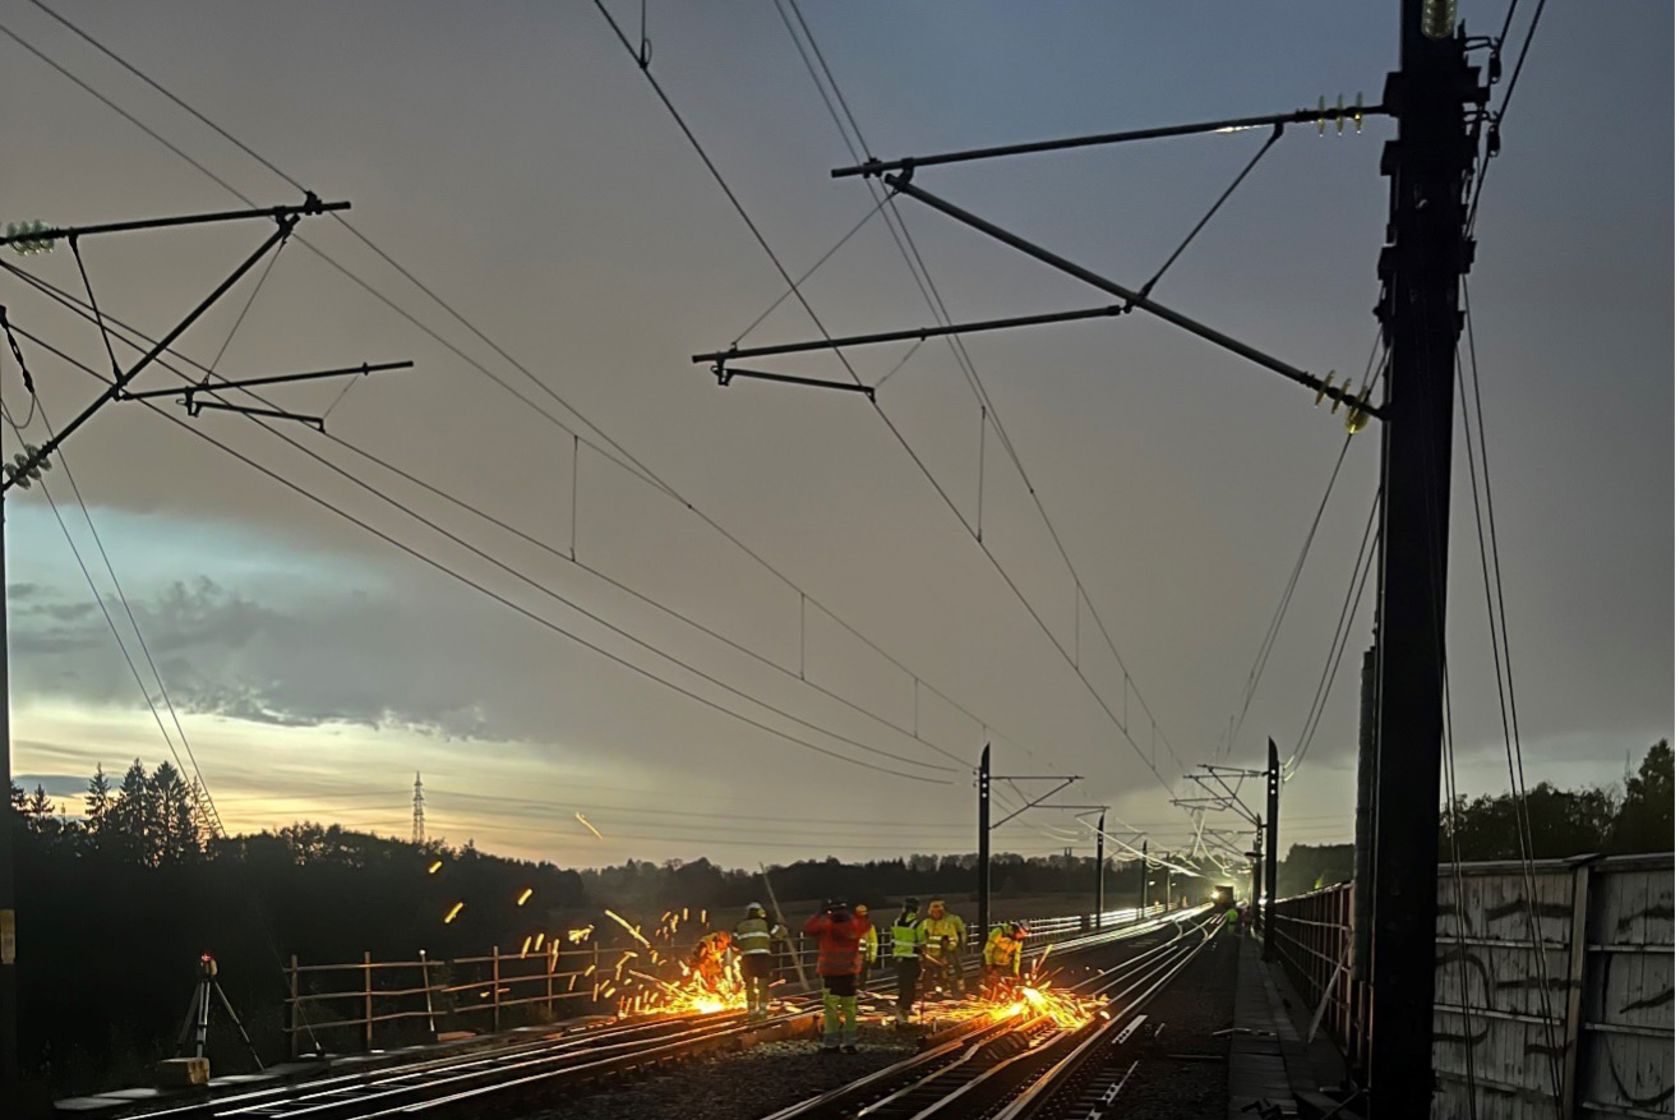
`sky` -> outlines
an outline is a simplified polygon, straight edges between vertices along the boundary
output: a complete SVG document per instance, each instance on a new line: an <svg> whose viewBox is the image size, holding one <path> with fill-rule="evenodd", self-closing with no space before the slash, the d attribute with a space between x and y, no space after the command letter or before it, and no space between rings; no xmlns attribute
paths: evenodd
<svg viewBox="0 0 1680 1120"><path fill-rule="evenodd" d="M8 492L6 534L14 771L69 799L93 771L191 754L228 827L240 832L317 819L407 836L414 774L422 774L430 834L576 866L705 856L726 864L974 849L973 764L991 742L1001 808L1080 774L1058 803L1102 806L1158 849L1186 841L1183 773L1203 763L1261 766L1268 736L1301 762L1284 791L1283 843L1345 841L1351 831L1360 656L1374 616L1367 586L1316 730L1304 735L1375 493L1380 438L1374 424L1352 440L1259 684L1230 744L1248 676L1346 436L1309 392L1144 315L969 338L966 348L988 408L946 345L871 347L852 362L879 398L741 381L721 389L689 355L728 346L787 286L593 4L107 4L61 1L53 7L323 199L351 199L354 230L319 216L184 334L178 350L232 378L411 358L413 371L272 389L276 405L329 416L327 431L119 402L75 434L43 491ZM1486 181L1469 284L1524 764L1529 782L1612 784L1673 726L1673 6L1634 2L1546 10ZM871 154L891 156L1379 98L1398 51L1394 5L806 3L801 14ZM1298 366L1358 382L1371 354L1387 191L1377 163L1392 126L1373 117L1359 134L1295 127L1279 141L1153 290L1159 300ZM1 119L0 219L78 224L239 206L230 192L20 45L19 37L261 205L297 202L297 190L26 0L1 15ZM654 74L781 263L801 275L873 209L865 187L827 172L853 161L776 3L653 3L646 18ZM1247 132L922 170L916 182L1125 284L1151 276L1266 137ZM82 254L103 311L156 337L203 297L273 228L253 222L85 239ZM1470 795L1509 787L1463 442L1456 448L1448 634L1457 782ZM1108 298L904 199L895 204L949 314L965 320L1099 305ZM824 330L855 334L931 323L924 294L877 213L801 287ZM0 357L0 395L34 443L98 394L90 376L24 338L39 399L33 412L10 354ZM97 370L110 368L97 331L8 273L0 290L13 322ZM1073 813L1038 810L1002 826L993 847L1034 854L1091 846ZM806 310L787 299L742 344L816 338ZM79 294L76 259L63 249L13 263ZM763 367L831 379L847 372L823 355ZM1464 3L1472 35L1496 32L1505 4ZM641 7L607 5L634 42ZM392 266L392 259L473 324L471 330ZM155 367L136 386L181 383Z"/></svg>

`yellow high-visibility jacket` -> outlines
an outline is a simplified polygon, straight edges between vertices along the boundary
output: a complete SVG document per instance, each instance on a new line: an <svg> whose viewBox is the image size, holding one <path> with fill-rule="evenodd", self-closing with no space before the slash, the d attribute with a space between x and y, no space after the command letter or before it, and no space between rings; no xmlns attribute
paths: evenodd
<svg viewBox="0 0 1680 1120"><path fill-rule="evenodd" d="M1014 975L1019 975L1021 952L1021 943L1011 936L1007 927L1000 926L993 929L983 949L982 959L984 964L1009 970Z"/></svg>
<svg viewBox="0 0 1680 1120"><path fill-rule="evenodd" d="M941 956L941 938L949 938L953 952L960 953L966 941L966 926L962 919L954 914L949 913L938 919L930 918L923 919L922 926L926 936L926 954L931 959L938 960Z"/></svg>

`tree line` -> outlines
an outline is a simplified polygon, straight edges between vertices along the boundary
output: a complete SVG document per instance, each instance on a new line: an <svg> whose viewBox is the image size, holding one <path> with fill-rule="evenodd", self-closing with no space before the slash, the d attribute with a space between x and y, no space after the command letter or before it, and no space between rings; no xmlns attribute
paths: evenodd
<svg viewBox="0 0 1680 1120"><path fill-rule="evenodd" d="M221 961L221 982L266 1055L284 1054L284 965L294 952L304 963L358 962L364 949L378 959L411 959L424 947L434 960L516 948L526 935L600 922L603 907L649 923L668 907L711 908L714 924L726 924L736 908L765 895L757 873L719 866L704 858L573 869L433 842L421 846L328 824L302 823L252 835L213 839L196 809L195 790L168 761L149 771L136 760L114 787L101 767L89 780L80 819L61 816L44 788L10 791L17 836L20 986L29 1062L65 1093L132 1083L168 1051L195 981L198 953L210 951ZM1664 740L1619 787L1567 790L1540 782L1526 798L1538 858L1601 852L1673 850L1673 753ZM770 868L778 895L788 906L837 894L884 911L904 895L943 896L971 919L977 856L925 853L859 863L812 859ZM1085 908L1094 893L1096 865L1092 854L1026 857L1003 852L993 856L992 881L997 896L1061 894L1071 910ZM1466 861L1516 857L1516 801L1507 795L1462 799L1442 821L1442 857L1455 837ZM1351 878L1354 853L1351 845L1295 845L1279 866L1279 894L1294 894ZM1104 869L1108 905L1126 906L1139 895L1138 863L1117 858ZM1211 884L1174 878L1173 894L1199 898ZM219 1050L236 1068L243 1057L236 1039L225 1037Z"/></svg>

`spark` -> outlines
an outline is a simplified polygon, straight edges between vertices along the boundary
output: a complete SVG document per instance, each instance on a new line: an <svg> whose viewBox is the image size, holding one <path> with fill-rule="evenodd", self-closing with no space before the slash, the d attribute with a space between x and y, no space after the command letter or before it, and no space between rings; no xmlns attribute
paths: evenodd
<svg viewBox="0 0 1680 1120"><path fill-rule="evenodd" d="M567 937L572 944L578 944L589 938L592 934L595 928L592 924L584 927L568 930Z"/></svg>
<svg viewBox="0 0 1680 1120"><path fill-rule="evenodd" d="M526 887L519 895L516 900L516 906L523 906L532 896L534 892L534 888Z"/></svg>
<svg viewBox="0 0 1680 1120"><path fill-rule="evenodd" d="M465 906L464 901L457 901L450 909L444 918L444 924L448 924L452 923Z"/></svg>
<svg viewBox="0 0 1680 1120"><path fill-rule="evenodd" d="M599 839L604 839L603 834L583 815L581 811L577 811L574 818Z"/></svg>
<svg viewBox="0 0 1680 1120"><path fill-rule="evenodd" d="M443 866L443 859L437 859L431 863L427 869L427 874L436 874Z"/></svg>
<svg viewBox="0 0 1680 1120"><path fill-rule="evenodd" d="M651 949L651 945L640 931L639 927L633 926L623 918L611 910L604 910L605 915L620 925L645 947Z"/></svg>
<svg viewBox="0 0 1680 1120"><path fill-rule="evenodd" d="M521 949L520 954L521 959L525 958L531 950L532 936L528 934L524 939Z"/></svg>
<svg viewBox="0 0 1680 1120"><path fill-rule="evenodd" d="M534 951L541 951L545 935L543 932L539 932L535 935L535 939L532 947Z"/></svg>

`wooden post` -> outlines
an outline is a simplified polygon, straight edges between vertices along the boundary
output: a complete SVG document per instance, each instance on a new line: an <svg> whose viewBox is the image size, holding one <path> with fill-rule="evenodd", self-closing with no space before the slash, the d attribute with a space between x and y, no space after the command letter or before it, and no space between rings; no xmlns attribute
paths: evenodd
<svg viewBox="0 0 1680 1120"><path fill-rule="evenodd" d="M371 951L364 950L363 970L364 974L364 1050L372 1051L373 1045L373 995Z"/></svg>
<svg viewBox="0 0 1680 1120"><path fill-rule="evenodd" d="M493 1031L500 1031L500 961L499 946L493 946L492 953L492 1017Z"/></svg>
<svg viewBox="0 0 1680 1120"><path fill-rule="evenodd" d="M1561 1105L1560 1120L1573 1120L1576 1110L1576 1098L1578 1094L1582 1008L1585 981L1584 970L1587 933L1588 906L1591 893L1592 862L1588 860L1577 865L1573 874L1572 914L1570 927L1568 985L1565 1018L1565 1035L1562 1059Z"/></svg>
<svg viewBox="0 0 1680 1120"><path fill-rule="evenodd" d="M290 1036L290 1053L292 1058L297 1058L300 1053L299 1030L300 1020L299 999L300 998L298 960L296 953L290 955L289 976L289 989L291 1000L289 1016Z"/></svg>

